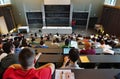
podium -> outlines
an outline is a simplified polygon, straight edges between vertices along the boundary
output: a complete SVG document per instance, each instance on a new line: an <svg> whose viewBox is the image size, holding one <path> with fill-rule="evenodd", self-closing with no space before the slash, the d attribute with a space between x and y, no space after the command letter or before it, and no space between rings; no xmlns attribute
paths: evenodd
<svg viewBox="0 0 120 79"><path fill-rule="evenodd" d="M18 27L18 33L29 33L29 26L20 26L22 27Z"/></svg>
<svg viewBox="0 0 120 79"><path fill-rule="evenodd" d="M42 33L45 34L47 33L48 35L49 33L56 34L56 33L63 34L71 34L72 32L72 27L68 26L69 27L55 27L49 26L45 27L46 26L42 27Z"/></svg>

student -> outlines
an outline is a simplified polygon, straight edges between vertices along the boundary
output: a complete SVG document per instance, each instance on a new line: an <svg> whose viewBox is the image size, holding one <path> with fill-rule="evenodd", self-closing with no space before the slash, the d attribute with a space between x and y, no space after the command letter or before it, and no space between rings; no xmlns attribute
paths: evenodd
<svg viewBox="0 0 120 79"><path fill-rule="evenodd" d="M40 41L40 45L34 47L37 48L48 48L48 46L44 44L46 43L44 41Z"/></svg>
<svg viewBox="0 0 120 79"><path fill-rule="evenodd" d="M3 46L3 50L6 54L7 52L7 57L6 55L3 59L2 57L0 68L0 76L1 74L1 77L4 72L10 65L18 63L18 57L15 53L15 51L14 53L15 49L14 45L10 42L6 42L8 43L4 43Z"/></svg>
<svg viewBox="0 0 120 79"><path fill-rule="evenodd" d="M70 40L68 39L65 40L65 45L62 46L62 48L70 48L71 46L70 44Z"/></svg>
<svg viewBox="0 0 120 79"><path fill-rule="evenodd" d="M60 68L67 68L76 69L80 69L79 64L78 66L77 62L79 58L79 51L77 49L73 48L71 48L71 51L70 49L68 57L66 57L68 56L64 57L64 61L62 67ZM67 66L67 64L68 64L68 65Z"/></svg>
<svg viewBox="0 0 120 79"><path fill-rule="evenodd" d="M58 44L56 39L53 39L52 44L51 42L52 47L53 47L59 48L60 44L59 46L59 42Z"/></svg>
<svg viewBox="0 0 120 79"><path fill-rule="evenodd" d="M84 44L84 49L80 50L80 54L91 55L95 55L96 53L95 49L93 48L92 48L91 44L92 43L86 42Z"/></svg>
<svg viewBox="0 0 120 79"><path fill-rule="evenodd" d="M104 43L106 42L103 40L101 40L100 43L101 44L100 47L101 48L103 49L103 54L108 54L113 55L114 53L114 51L113 51L111 46Z"/></svg>
<svg viewBox="0 0 120 79"><path fill-rule="evenodd" d="M55 66L54 68L54 64L50 63L47 64L36 69L34 66L35 64L35 60L36 62L35 57L35 53L29 48L25 48L20 52L19 56L19 60L20 64L14 64L9 67L8 67L3 76L3 79L51 79L51 75L53 74L54 70Z"/></svg>
<svg viewBox="0 0 120 79"><path fill-rule="evenodd" d="M15 46L15 53L18 54L19 54L19 53L21 50L20 46L20 42L18 41L14 41L13 43Z"/></svg>

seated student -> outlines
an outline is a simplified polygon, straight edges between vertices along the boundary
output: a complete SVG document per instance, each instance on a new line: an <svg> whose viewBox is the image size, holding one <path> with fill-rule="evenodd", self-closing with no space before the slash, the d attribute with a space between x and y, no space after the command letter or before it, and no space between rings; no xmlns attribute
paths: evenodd
<svg viewBox="0 0 120 79"><path fill-rule="evenodd" d="M114 54L114 51L110 49L112 49L113 48L109 45L105 44L105 41L103 40L101 40L100 43L101 44L100 47L101 48L103 49L103 53L106 54L107 53L108 54L112 54L110 55Z"/></svg>
<svg viewBox="0 0 120 79"><path fill-rule="evenodd" d="M73 48L71 48L71 51L70 49L68 57L66 57L68 56L64 57L64 61L62 67L60 68L67 68L80 69L79 64L78 66L77 62L79 58L79 51L77 49ZM67 64L68 64L68 65L67 66Z"/></svg>
<svg viewBox="0 0 120 79"><path fill-rule="evenodd" d="M10 42L6 42L8 43L4 43L3 46L3 50L6 54L7 52L7 57L6 55L3 59L2 57L0 68L0 76L1 74L1 77L4 72L10 65L18 63L18 56L14 53L14 49L15 49L13 44Z"/></svg>
<svg viewBox="0 0 120 79"><path fill-rule="evenodd" d="M70 42L70 40L68 39L65 40L65 45L62 46L62 48L69 47L67 48L71 47Z"/></svg>
<svg viewBox="0 0 120 79"><path fill-rule="evenodd" d="M13 43L15 46L15 53L18 54L19 54L19 53L21 50L20 46L20 42L18 41L14 41Z"/></svg>
<svg viewBox="0 0 120 79"><path fill-rule="evenodd" d="M37 33L34 33L36 39L38 37Z"/></svg>
<svg viewBox="0 0 120 79"><path fill-rule="evenodd" d="M94 48L92 48L90 43L89 42L85 42L84 45L85 48L82 50L80 50L80 54L93 55L97 54L96 53Z"/></svg>
<svg viewBox="0 0 120 79"><path fill-rule="evenodd" d="M51 75L53 74L55 66L53 65L55 64L49 63L47 64L38 68L36 68L34 67L36 59L35 61L35 53L29 48L25 48L20 52L19 56L19 60L20 64L14 64L8 67L3 76L3 79L51 79Z"/></svg>
<svg viewBox="0 0 120 79"><path fill-rule="evenodd" d="M33 34L31 34L30 37L31 38L31 42L35 41L35 38Z"/></svg>
<svg viewBox="0 0 120 79"><path fill-rule="evenodd" d="M23 49L25 47L31 47L31 46L27 40L28 39L24 38L23 39L21 43L21 49Z"/></svg>
<svg viewBox="0 0 120 79"><path fill-rule="evenodd" d="M48 46L46 46L44 41L40 41L40 45L34 47L37 48L48 48Z"/></svg>
<svg viewBox="0 0 120 79"><path fill-rule="evenodd" d="M52 44L51 42L51 47L58 48L59 48L60 44L59 46L59 42L58 44L56 39L53 39Z"/></svg>

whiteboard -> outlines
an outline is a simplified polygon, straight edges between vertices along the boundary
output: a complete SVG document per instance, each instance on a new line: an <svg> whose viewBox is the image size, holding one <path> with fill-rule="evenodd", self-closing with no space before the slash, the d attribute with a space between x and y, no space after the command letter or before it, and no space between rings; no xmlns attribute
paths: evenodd
<svg viewBox="0 0 120 79"><path fill-rule="evenodd" d="M44 4L47 5L70 5L70 0L44 0Z"/></svg>

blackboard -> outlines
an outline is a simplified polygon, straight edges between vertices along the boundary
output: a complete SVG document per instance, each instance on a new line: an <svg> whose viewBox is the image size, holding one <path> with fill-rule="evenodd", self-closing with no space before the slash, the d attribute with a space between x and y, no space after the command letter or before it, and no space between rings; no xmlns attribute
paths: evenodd
<svg viewBox="0 0 120 79"><path fill-rule="evenodd" d="M45 20L46 26L69 26L70 22L69 24L70 20L70 5L46 5L44 6L45 10Z"/></svg>
<svg viewBox="0 0 120 79"><path fill-rule="evenodd" d="M88 17L88 12L73 12L73 14L72 19L76 21L76 25L82 25L86 26Z"/></svg>

